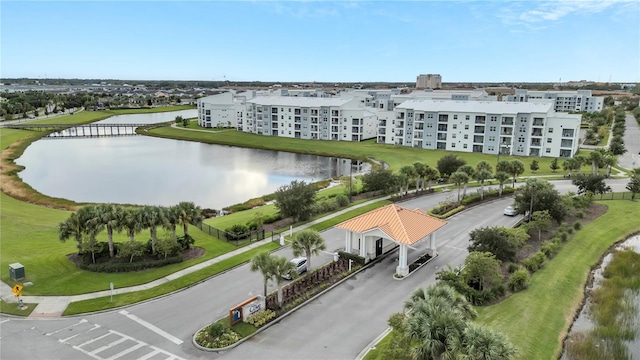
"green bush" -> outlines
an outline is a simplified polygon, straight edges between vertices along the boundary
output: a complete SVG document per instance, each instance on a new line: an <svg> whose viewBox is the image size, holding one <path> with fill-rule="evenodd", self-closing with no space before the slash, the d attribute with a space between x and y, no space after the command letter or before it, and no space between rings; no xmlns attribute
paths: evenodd
<svg viewBox="0 0 640 360"><path fill-rule="evenodd" d="M566 242L568 239L568 234L565 232L560 232L559 235L560 239L562 242Z"/></svg>
<svg viewBox="0 0 640 360"><path fill-rule="evenodd" d="M237 239L248 236L249 231L249 227L247 225L241 224L236 224L224 230L232 237L232 238Z"/></svg>
<svg viewBox="0 0 640 360"><path fill-rule="evenodd" d="M568 228L567 230L567 234L573 234L573 228Z"/></svg>
<svg viewBox="0 0 640 360"><path fill-rule="evenodd" d="M362 257L357 255L352 254L347 252L341 251L338 252L340 258L350 259L360 265L365 265L365 258Z"/></svg>
<svg viewBox="0 0 640 360"><path fill-rule="evenodd" d="M548 258L552 258L559 251L560 245L559 240L555 240L553 241L546 241L541 245L540 249Z"/></svg>
<svg viewBox="0 0 640 360"><path fill-rule="evenodd" d="M139 261L130 263L131 262L117 262L81 264L79 267L85 270L96 272L105 272L110 273L127 272L138 271L165 266L183 261L183 257L182 254L170 257L164 259Z"/></svg>
<svg viewBox="0 0 640 360"><path fill-rule="evenodd" d="M540 269L544 265L546 258L545 254L541 251L538 251L533 255L526 259L522 261L522 265L526 267L525 268L531 272L534 272Z"/></svg>
<svg viewBox="0 0 640 360"><path fill-rule="evenodd" d="M513 273L520 268L518 264L514 263L509 263L507 267L507 270L509 273Z"/></svg>
<svg viewBox="0 0 640 360"><path fill-rule="evenodd" d="M583 217L584 219L585 213L582 211L578 211L576 214L577 217L582 219Z"/></svg>
<svg viewBox="0 0 640 360"><path fill-rule="evenodd" d="M511 276L509 280L508 285L509 289L513 292L517 292L528 288L530 281L530 274L526 269L520 268L514 272Z"/></svg>
<svg viewBox="0 0 640 360"><path fill-rule="evenodd" d="M581 229L582 227L582 225L580 221L576 221L573 225L573 229L577 230L576 231Z"/></svg>
<svg viewBox="0 0 640 360"><path fill-rule="evenodd" d="M272 310L266 309L268 310L263 310L259 311L254 314L250 315L247 319L247 323L253 325L258 328L264 325L276 317L276 312Z"/></svg>
<svg viewBox="0 0 640 360"><path fill-rule="evenodd" d="M429 210L427 213L432 216L440 219L444 219L453 215L463 210L464 210L465 206L464 205L460 205L460 206L454 208L450 210L443 214L438 214L433 212L433 209Z"/></svg>
<svg viewBox="0 0 640 360"><path fill-rule="evenodd" d="M217 322L210 325L207 330L208 334L214 337L218 337L224 334L224 333L227 329L227 328L224 324L220 322Z"/></svg>
<svg viewBox="0 0 640 360"><path fill-rule="evenodd" d="M461 204L463 205L467 205L471 203L476 202L481 200L481 196L478 194L472 194L474 195L469 195L465 197L461 200Z"/></svg>

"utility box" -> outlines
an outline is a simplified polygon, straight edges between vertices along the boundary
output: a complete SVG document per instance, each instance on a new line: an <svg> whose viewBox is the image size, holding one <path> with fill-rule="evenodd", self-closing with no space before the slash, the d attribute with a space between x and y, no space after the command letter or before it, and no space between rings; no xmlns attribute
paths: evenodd
<svg viewBox="0 0 640 360"><path fill-rule="evenodd" d="M19 263L14 263L9 265L10 277L12 280L17 281L25 278L25 270L23 265Z"/></svg>

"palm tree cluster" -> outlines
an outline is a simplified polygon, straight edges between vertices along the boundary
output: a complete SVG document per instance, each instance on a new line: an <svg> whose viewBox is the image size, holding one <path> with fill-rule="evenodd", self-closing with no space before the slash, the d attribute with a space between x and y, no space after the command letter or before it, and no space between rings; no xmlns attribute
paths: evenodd
<svg viewBox="0 0 640 360"><path fill-rule="evenodd" d="M465 298L448 285L438 284L415 290L405 305L406 313L392 315L389 321L393 328L395 335L395 339L388 350L390 355L399 356L399 350L404 352L404 359L483 359L487 360L512 359L517 352L504 335L481 325L469 322L477 316L475 311ZM393 348L399 345L405 347L402 349ZM410 351L406 351L407 346Z"/></svg>
<svg viewBox="0 0 640 360"><path fill-rule="evenodd" d="M514 160L510 161L500 161L497 165L495 175L491 165L486 161L481 161L477 163L475 168L470 165L463 165L458 168L457 171L451 174L450 179L458 188L458 204L466 195L468 183L472 180L479 181L481 187L479 192L482 200L484 197L484 187L485 181L495 178L500 183L499 192L501 197L504 184L508 179L510 175L514 175L514 184L516 177L524 172L524 166L520 160ZM460 190L464 186L462 197L460 194Z"/></svg>
<svg viewBox="0 0 640 360"><path fill-rule="evenodd" d="M415 181L415 191L424 190L427 182L430 186L432 181L438 178L440 174L437 169L430 167L427 163L415 162L413 166L409 165L403 166L395 176L396 182L400 189L400 193L404 192L408 192L410 182Z"/></svg>
<svg viewBox="0 0 640 360"><path fill-rule="evenodd" d="M151 253L155 255L158 241L157 232L158 227L172 231L172 238L174 242L180 241L183 248L189 248L193 242L188 232L189 224L199 225L202 221L201 209L192 202L180 202L179 204L169 207L145 206L137 208L125 207L115 204L87 205L74 212L64 221L60 223L58 228L59 238L62 242L73 237L77 241L79 254L91 252L94 264L96 252L100 249L97 237L99 233L106 230L108 241L109 257L113 258L117 255L113 240L113 233L125 231L129 239L129 244L123 244L132 262L134 256L140 256L144 253L142 244L135 241L135 235L145 229L149 229L150 237ZM180 238L177 237L176 229L177 225L182 225L184 236Z"/></svg>

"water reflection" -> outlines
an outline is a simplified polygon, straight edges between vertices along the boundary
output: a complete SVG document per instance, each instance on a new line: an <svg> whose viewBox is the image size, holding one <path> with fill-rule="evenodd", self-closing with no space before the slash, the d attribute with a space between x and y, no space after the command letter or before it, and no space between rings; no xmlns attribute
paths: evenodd
<svg viewBox="0 0 640 360"><path fill-rule="evenodd" d="M50 196L65 198L80 202L106 202L161 205L172 205L182 201L192 201L201 207L218 209L275 191L278 187L297 179L309 182L350 173L350 160L265 150L249 149L141 136L131 137L74 138L52 141L38 141L29 146L23 155L15 162L27 168L18 175L37 191ZM175 113L126 115L109 120L113 123L161 122L175 119ZM368 164L361 170L368 171ZM353 174L359 170L354 166Z"/></svg>

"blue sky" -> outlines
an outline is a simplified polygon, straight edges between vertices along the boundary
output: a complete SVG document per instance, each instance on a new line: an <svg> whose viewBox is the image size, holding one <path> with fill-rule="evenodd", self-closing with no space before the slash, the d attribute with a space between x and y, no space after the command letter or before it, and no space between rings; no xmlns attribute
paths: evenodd
<svg viewBox="0 0 640 360"><path fill-rule="evenodd" d="M640 82L640 1L602 1L581 0L531 1L181 1L4 1L0 3L0 28L1 32L0 77L103 78L137 80L165 79L172 80L235 80L240 81L351 82L396 81L413 82L419 73L440 73L444 82L548 82L578 80Z"/></svg>

